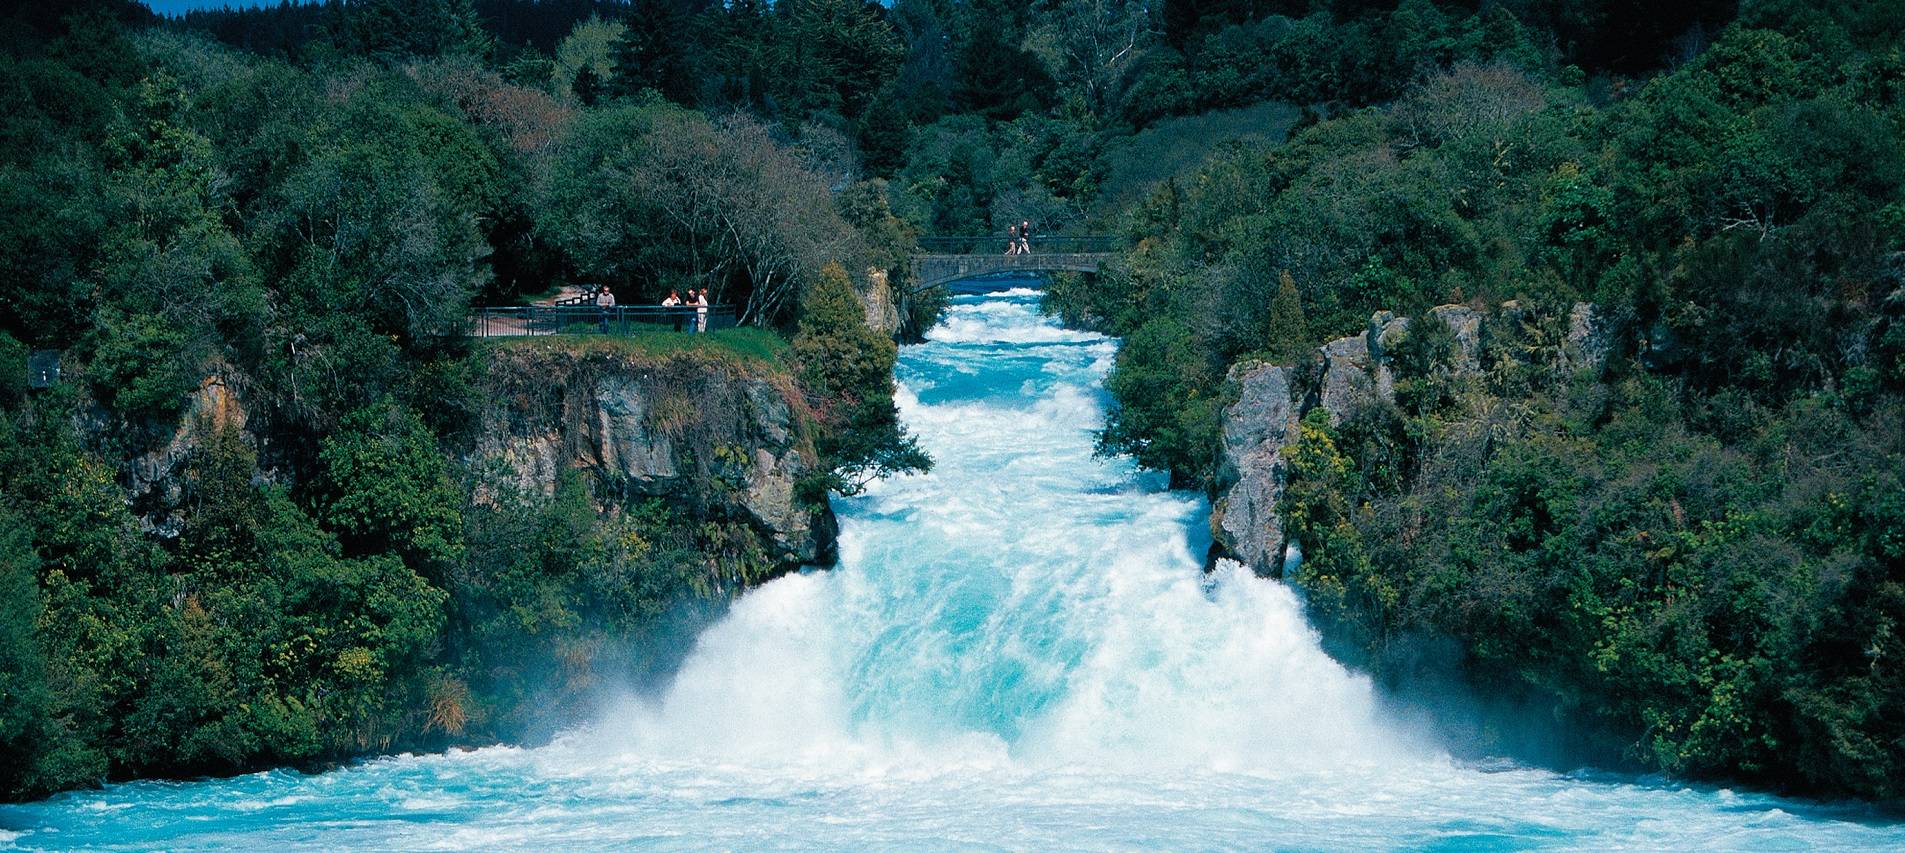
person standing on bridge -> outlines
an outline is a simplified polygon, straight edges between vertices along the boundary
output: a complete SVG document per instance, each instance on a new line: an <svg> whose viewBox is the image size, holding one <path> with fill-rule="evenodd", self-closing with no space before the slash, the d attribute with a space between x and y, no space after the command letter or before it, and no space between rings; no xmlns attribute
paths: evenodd
<svg viewBox="0 0 1905 853"><path fill-rule="evenodd" d="M1008 225L1008 239L1006 255L1015 255L1020 253L1020 240L1017 226Z"/></svg>
<svg viewBox="0 0 1905 853"><path fill-rule="evenodd" d="M1029 242L1030 230L1029 220L1023 220L1018 230L1019 250L1019 254L1030 254L1031 250Z"/></svg>
<svg viewBox="0 0 1905 853"><path fill-rule="evenodd" d="M707 288L702 288L696 296L693 303L695 307L695 333L702 333L706 332L709 306L708 292Z"/></svg>

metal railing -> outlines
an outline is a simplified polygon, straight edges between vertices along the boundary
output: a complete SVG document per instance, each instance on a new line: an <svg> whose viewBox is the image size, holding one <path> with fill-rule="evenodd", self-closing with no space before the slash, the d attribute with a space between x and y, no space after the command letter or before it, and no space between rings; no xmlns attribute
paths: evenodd
<svg viewBox="0 0 1905 853"><path fill-rule="evenodd" d="M922 253L938 255L1006 254L1008 238L1005 234L994 235L963 237L934 236L917 238L916 243ZM1075 254L1116 252L1121 246L1120 238L1108 236L1042 236L1035 233L1028 241L1032 254L1052 253Z"/></svg>
<svg viewBox="0 0 1905 853"><path fill-rule="evenodd" d="M549 304L559 307L582 306L594 306L599 298L600 293L604 288L598 286L589 288L577 295L555 300Z"/></svg>
<svg viewBox="0 0 1905 853"><path fill-rule="evenodd" d="M735 306L729 305L673 307L646 305L603 307L590 305L482 307L474 310L472 334L477 337L516 337L563 334L594 335L632 335L668 331L694 333L729 328L737 326Z"/></svg>

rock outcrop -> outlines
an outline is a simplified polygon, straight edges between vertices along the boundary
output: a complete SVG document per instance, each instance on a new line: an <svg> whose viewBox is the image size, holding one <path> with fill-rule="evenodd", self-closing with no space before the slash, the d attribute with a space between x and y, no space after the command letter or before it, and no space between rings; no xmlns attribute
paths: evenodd
<svg viewBox="0 0 1905 853"><path fill-rule="evenodd" d="M873 330L890 336L896 334L902 325L897 299L891 286L888 271L871 267L867 272L868 285L863 297L866 324Z"/></svg>
<svg viewBox="0 0 1905 853"><path fill-rule="evenodd" d="M1370 370L1371 363L1367 335L1359 335L1328 341L1319 351L1322 367L1321 381L1318 396L1319 405L1330 413L1332 423L1338 423L1351 412L1358 403L1376 392L1376 379Z"/></svg>
<svg viewBox="0 0 1905 853"><path fill-rule="evenodd" d="M1449 329L1456 343L1453 366L1459 371L1471 371L1479 369L1479 353L1483 315L1469 306L1455 305L1444 305L1432 309L1428 312L1430 316L1444 323Z"/></svg>
<svg viewBox="0 0 1905 853"><path fill-rule="evenodd" d="M1233 558L1264 571L1281 565L1284 538L1277 509L1284 481L1283 450L1295 441L1298 401L1292 399L1294 368L1249 361L1232 366L1227 379L1239 387L1239 400L1226 411L1219 478L1224 490L1213 504L1211 522L1213 536Z"/></svg>
<svg viewBox="0 0 1905 853"><path fill-rule="evenodd" d="M795 407L796 392L785 379L718 360L684 355L662 358L604 350L521 349L497 352L489 387L495 401L479 429L472 464L499 464L518 488L552 494L563 471L580 470L594 478L599 496L661 497L696 513L742 519L755 530L781 567L832 562L835 522L828 508L807 506L797 499L797 482L814 467L817 456Z"/></svg>
<svg viewBox="0 0 1905 853"><path fill-rule="evenodd" d="M1573 305L1568 318L1568 329L1566 333L1567 353L1572 363L1584 368L1597 368L1604 364L1609 353L1610 343L1607 338L1606 325L1593 305L1584 302Z"/></svg>
<svg viewBox="0 0 1905 853"><path fill-rule="evenodd" d="M1223 440L1215 483L1211 524L1215 555L1236 559L1263 576L1279 575L1284 562L1285 540L1276 506L1285 485L1285 451L1297 441L1297 423L1312 407L1327 411L1331 424L1339 424L1365 406L1394 404L1396 376L1390 362L1414 322L1434 321L1446 324L1455 342L1448 363L1457 374L1480 371L1484 325L1492 322L1521 323L1529 319L1519 303L1507 303L1493 317L1467 305L1441 305L1416 321L1385 311L1373 315L1364 333L1328 341L1313 354L1314 369L1246 360L1232 367L1227 379L1236 388L1237 400L1223 412ZM1575 369L1593 369L1605 362L1609 348L1604 327L1591 304L1576 303L1568 314L1559 364Z"/></svg>
<svg viewBox="0 0 1905 853"><path fill-rule="evenodd" d="M144 531L167 539L178 535L184 522L182 509L186 499L186 468L213 437L228 429L236 430L242 440L255 447L256 441L247 430L249 417L236 392L223 374L215 373L205 378L187 399L178 424L164 441L128 459L124 476L127 500ZM91 433L96 436L124 427L100 422L89 425Z"/></svg>

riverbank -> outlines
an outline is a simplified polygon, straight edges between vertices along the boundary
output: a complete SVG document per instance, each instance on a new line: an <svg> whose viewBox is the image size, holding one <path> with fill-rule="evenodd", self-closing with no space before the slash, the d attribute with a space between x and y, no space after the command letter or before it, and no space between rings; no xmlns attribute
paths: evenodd
<svg viewBox="0 0 1905 853"><path fill-rule="evenodd" d="M695 635L744 589L804 565L833 560L832 512L801 497L802 481L816 472L815 426L778 336L763 330L733 330L685 341L548 338L481 348L417 379L434 385L435 423L390 402L356 410L313 440L254 378L233 367L205 380L172 422L117 420L73 386L30 400L0 424L0 455L8 469L4 551L10 617L29 627L7 683L7 790L27 797L127 778L221 776L270 767L322 768L373 754L540 740L586 716L604 690L649 686L671 673ZM23 515L14 501L31 498L40 512Z"/></svg>
<svg viewBox="0 0 1905 853"><path fill-rule="evenodd" d="M1372 683L1325 656L1292 588L1235 567L1204 573L1208 504L1119 457L1094 453L1116 341L1059 327L1037 313L1034 291L957 299L945 323L899 359L901 415L938 464L931 473L886 480L835 506L842 523L839 569L783 576L745 595L705 633L665 691L608 704L597 720L538 748L498 748L376 759L316 777L277 772L183 785L136 783L0 811L0 822L28 849L196 847L532 849L670 844L831 849L877 846L1172 847L1304 846L1743 847L1794 845L1853 850L1897 848L1905 834L1866 811L1614 774L1559 774L1502 762L1478 766L1449 758L1428 735L1387 714Z"/></svg>
<svg viewBox="0 0 1905 853"><path fill-rule="evenodd" d="M1698 392L1670 368L1698 357L1660 326L1641 338L1594 305L1516 301L1442 306L1412 318L1378 311L1361 331L1280 356L1264 350L1239 359L1208 389L1173 318L1150 318L1108 381L1118 400L1112 440L1213 495L1216 551L1273 576L1284 568L1286 543L1301 543L1302 567L1293 575L1333 655L1369 672L1404 702L1432 709L1477 754L1511 754L1546 763L1643 769L1814 795L1895 801L1893 719L1880 712L1897 684L1884 665L1893 639L1872 634L1873 620L1895 609L1888 590L1905 485L1905 435L1896 396L1801 395L1774 411L1741 394ZM1118 289L1061 283L1051 309L1073 321L1103 326Z"/></svg>

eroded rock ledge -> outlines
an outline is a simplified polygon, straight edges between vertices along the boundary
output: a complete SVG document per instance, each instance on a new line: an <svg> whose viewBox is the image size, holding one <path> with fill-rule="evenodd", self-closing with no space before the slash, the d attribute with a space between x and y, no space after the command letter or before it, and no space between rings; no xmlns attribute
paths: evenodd
<svg viewBox="0 0 1905 853"><path fill-rule="evenodd" d="M1211 520L1215 556L1236 559L1260 575L1279 576L1285 561L1286 540L1276 508L1285 484L1285 451L1297 442L1299 420L1312 409L1322 408L1336 424L1367 404L1394 404L1395 373L1390 360L1413 321L1386 311L1374 314L1365 333L1332 340L1317 348L1309 364L1281 365L1249 360L1233 365L1227 378L1237 389L1237 401L1224 410L1220 454ZM1449 368L1459 373L1480 371L1482 338L1488 324L1522 323L1526 318L1523 307L1511 301L1488 313L1464 305L1444 305L1426 312L1424 321L1445 323L1454 339ZM1590 304L1577 302L1567 314L1561 347L1563 358L1582 369L1598 368L1608 354L1604 330Z"/></svg>
<svg viewBox="0 0 1905 853"><path fill-rule="evenodd" d="M598 498L660 496L698 518L721 517L744 521L757 531L781 569L833 562L836 524L829 508L808 506L798 499L797 483L815 467L816 455L798 393L787 376L718 359L684 354L662 357L600 349L521 348L497 351L487 386L491 403L480 425L471 464L501 466L517 488L552 494L563 471L578 470L594 478Z"/></svg>

